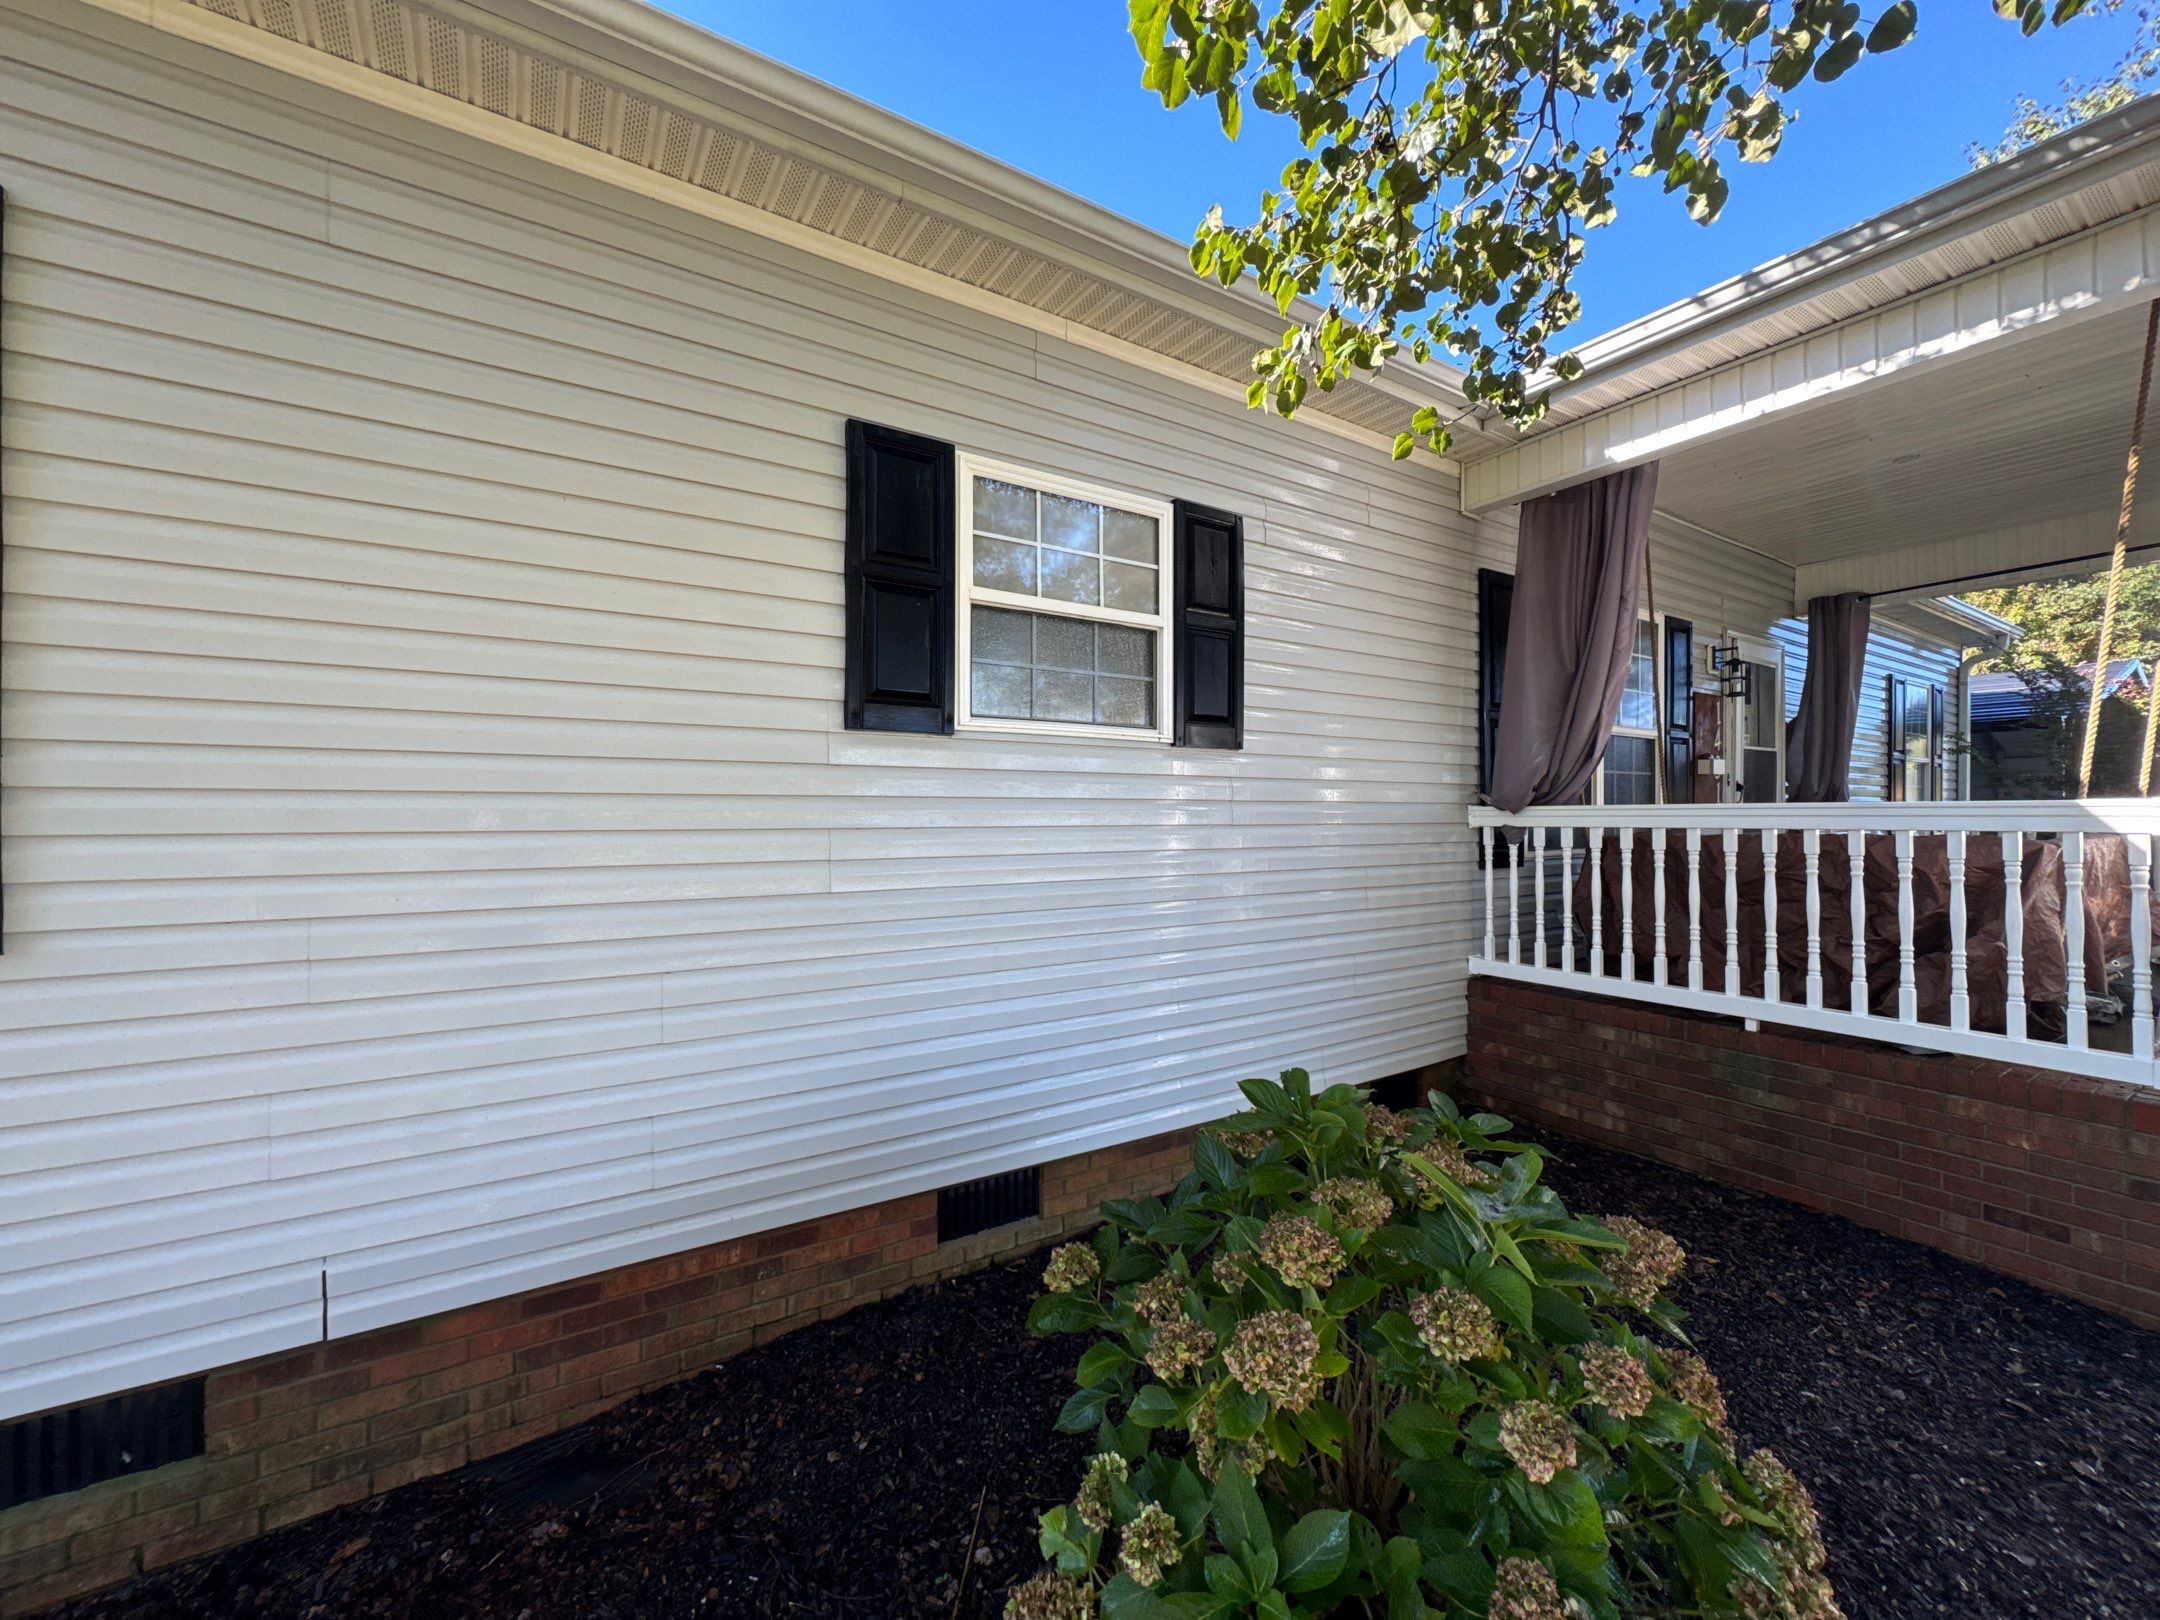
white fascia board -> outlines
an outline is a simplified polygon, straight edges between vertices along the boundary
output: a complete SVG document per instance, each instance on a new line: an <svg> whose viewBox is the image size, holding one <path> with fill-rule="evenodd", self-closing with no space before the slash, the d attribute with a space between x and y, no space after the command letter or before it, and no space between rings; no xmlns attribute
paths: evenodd
<svg viewBox="0 0 2160 1620"><path fill-rule="evenodd" d="M1464 465L1461 509L1474 515L1648 461L1773 415L1813 407L1927 365L1952 359L1987 344L2025 339L2151 296L2160 278L2160 219L2149 209L1762 352L1700 377L1676 383Z"/></svg>
<svg viewBox="0 0 2160 1620"><path fill-rule="evenodd" d="M2111 505L1914 546L1879 548L1855 556L1802 564L1795 574L1795 602L1802 604L1816 596L1859 590L1881 601L1926 597L1957 600L1944 592L1982 586L1997 587L2094 571L2108 564L2119 510ZM2131 548L2131 560L2150 560L2157 549L2143 523ZM1982 615L1984 611L1960 600L1959 607L1968 614ZM2006 620L1995 624L2015 630Z"/></svg>

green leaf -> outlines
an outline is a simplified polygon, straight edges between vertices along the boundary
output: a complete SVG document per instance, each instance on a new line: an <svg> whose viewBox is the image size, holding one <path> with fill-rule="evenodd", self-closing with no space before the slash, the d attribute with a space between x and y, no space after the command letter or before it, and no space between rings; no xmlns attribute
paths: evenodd
<svg viewBox="0 0 2160 1620"><path fill-rule="evenodd" d="M1178 1401L1168 1388L1158 1383L1152 1383L1140 1388L1127 1412L1128 1421L1146 1429L1157 1429L1179 1421L1181 1413Z"/></svg>
<svg viewBox="0 0 2160 1620"><path fill-rule="evenodd" d="M1080 1359L1076 1375L1077 1381L1085 1388L1095 1388L1113 1383L1126 1367L1134 1364L1135 1358L1118 1343L1105 1341L1092 1346Z"/></svg>
<svg viewBox="0 0 2160 1620"><path fill-rule="evenodd" d="M1030 1308L1027 1321L1028 1330L1037 1336L1092 1331L1109 1325L1109 1316L1095 1300L1077 1294L1053 1293L1038 1298Z"/></svg>
<svg viewBox="0 0 2160 1620"><path fill-rule="evenodd" d="M1452 1455L1460 1439L1457 1422L1431 1405L1419 1400L1401 1405L1384 1420L1384 1433L1406 1456L1416 1460L1429 1460Z"/></svg>
<svg viewBox="0 0 2160 1620"><path fill-rule="evenodd" d="M1917 8L1914 0L1898 0L1880 15L1866 38L1866 50L1872 54L1879 54L1899 47L1912 37L1917 23ZM2058 14L2057 22L2065 20Z"/></svg>
<svg viewBox="0 0 2160 1620"><path fill-rule="evenodd" d="M1226 1465L1220 1470L1213 1494L1213 1516L1218 1537L1224 1547L1244 1560L1249 1552L1265 1546L1272 1556L1273 1546L1272 1530L1251 1478L1239 1467Z"/></svg>
<svg viewBox="0 0 2160 1620"><path fill-rule="evenodd" d="M1086 1433L1096 1428L1103 1417L1109 1394L1107 1388L1081 1388L1065 1401L1056 1421L1056 1429L1063 1433Z"/></svg>
<svg viewBox="0 0 2160 1620"><path fill-rule="evenodd" d="M1533 1300L1531 1287L1518 1273L1494 1267L1471 1279L1471 1288L1502 1318L1525 1334L1533 1333Z"/></svg>
<svg viewBox="0 0 2160 1620"><path fill-rule="evenodd" d="M1291 1593L1314 1590L1331 1582L1342 1572L1350 1547L1349 1513L1341 1510L1319 1510L1306 1514L1283 1536L1278 1582Z"/></svg>
<svg viewBox="0 0 2160 1620"><path fill-rule="evenodd" d="M1241 1173L1236 1157L1214 1135L1202 1133L1194 1141L1195 1167L1205 1182L1218 1189L1227 1189L1236 1183Z"/></svg>

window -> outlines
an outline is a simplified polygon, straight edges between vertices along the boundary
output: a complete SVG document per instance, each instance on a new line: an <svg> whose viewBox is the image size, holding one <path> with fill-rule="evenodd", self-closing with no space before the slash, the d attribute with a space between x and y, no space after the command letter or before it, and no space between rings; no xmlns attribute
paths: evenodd
<svg viewBox="0 0 2160 1620"><path fill-rule="evenodd" d="M1743 665L1742 694L1738 703L1737 747L1739 752L1738 799L1746 803L1779 803L1783 788L1782 756L1783 706L1781 665L1774 661L1749 659Z"/></svg>
<svg viewBox="0 0 2160 1620"><path fill-rule="evenodd" d="M1656 801L1657 708L1655 690L1658 668L1656 628L1648 618L1637 621L1635 645L1614 728L1594 786L1598 802L1610 805L1650 805Z"/></svg>
<svg viewBox="0 0 2160 1620"><path fill-rule="evenodd" d="M1942 799L1945 774L1945 689L1940 685L1893 676L1888 678L1888 797L1895 802L1928 801Z"/></svg>
<svg viewBox="0 0 2160 1620"><path fill-rule="evenodd" d="M958 566L960 589L958 624L959 724L964 727L1169 737L1173 516L1169 504L962 456L959 461Z"/></svg>

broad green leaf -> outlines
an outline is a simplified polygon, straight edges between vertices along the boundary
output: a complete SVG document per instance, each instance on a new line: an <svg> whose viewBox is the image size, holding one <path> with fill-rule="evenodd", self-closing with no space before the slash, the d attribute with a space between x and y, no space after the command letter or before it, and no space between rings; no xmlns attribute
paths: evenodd
<svg viewBox="0 0 2160 1620"><path fill-rule="evenodd" d="M1285 1590L1293 1593L1309 1591L1331 1583L1344 1568L1350 1548L1349 1513L1341 1510L1317 1510L1305 1515L1284 1534L1280 1550L1280 1568L1276 1579Z"/></svg>
<svg viewBox="0 0 2160 1620"><path fill-rule="evenodd" d="M1226 1465L1220 1469L1213 1494L1213 1517L1218 1537L1225 1549L1244 1559L1249 1551L1265 1545L1272 1555L1273 1543L1272 1530L1251 1478L1241 1468Z"/></svg>

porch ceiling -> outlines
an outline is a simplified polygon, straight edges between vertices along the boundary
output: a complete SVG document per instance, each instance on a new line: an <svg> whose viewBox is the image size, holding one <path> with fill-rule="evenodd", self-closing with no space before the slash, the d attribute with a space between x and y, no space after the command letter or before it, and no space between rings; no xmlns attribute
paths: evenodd
<svg viewBox="0 0 2160 1620"><path fill-rule="evenodd" d="M1677 448L1662 459L1658 505L1674 516L1795 564L1816 587L1894 589L2063 561L2110 547L2136 390L2145 312L2140 304L2042 330ZM2160 543L2160 491L2154 491L2137 525L2137 539Z"/></svg>

